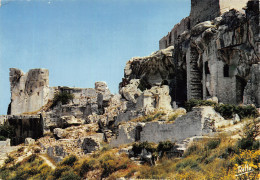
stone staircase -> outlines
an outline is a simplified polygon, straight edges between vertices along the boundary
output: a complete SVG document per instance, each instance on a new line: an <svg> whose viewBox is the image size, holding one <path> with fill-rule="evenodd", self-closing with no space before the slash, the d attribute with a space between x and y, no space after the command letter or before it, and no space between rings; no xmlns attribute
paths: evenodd
<svg viewBox="0 0 260 180"><path fill-rule="evenodd" d="M202 78L202 74L198 68L197 61L199 56L198 53L195 48L191 48L191 52L190 67L190 75L191 79L190 84L190 94L192 99L202 99L202 81L201 83Z"/></svg>

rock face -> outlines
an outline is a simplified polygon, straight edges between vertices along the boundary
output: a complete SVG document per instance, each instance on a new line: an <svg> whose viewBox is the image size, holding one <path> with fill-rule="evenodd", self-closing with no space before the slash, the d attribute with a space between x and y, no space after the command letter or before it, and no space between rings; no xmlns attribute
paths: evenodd
<svg viewBox="0 0 260 180"><path fill-rule="evenodd" d="M244 102L247 104L254 104L258 107L260 107L260 63L259 63L257 64L256 64L251 67L249 79L247 84L245 88L244 95Z"/></svg>
<svg viewBox="0 0 260 180"><path fill-rule="evenodd" d="M125 75L121 85L121 90L125 87L134 79L140 80L140 85L137 87L141 90L149 89L160 84L168 85L172 102L176 102L177 105L182 105L184 101L191 99L207 99L217 97L220 102L234 104L249 104L254 103L259 107L259 88L258 69L258 63L260 62L259 43L259 1L249 1L244 12L241 8L247 5L245 0L238 1L234 0L228 1L191 0L192 4L191 15L177 24L171 32L159 42L161 50L148 57L140 58L134 58L127 62L125 69Z"/></svg>
<svg viewBox="0 0 260 180"><path fill-rule="evenodd" d="M10 68L10 74L11 96L11 102L9 110L9 114L16 115L18 115L27 112L32 112L40 110L45 104L47 104L48 100L53 98L53 92L49 87L49 71L46 69L33 69L28 72L29 73L24 74L21 70L14 68Z"/></svg>

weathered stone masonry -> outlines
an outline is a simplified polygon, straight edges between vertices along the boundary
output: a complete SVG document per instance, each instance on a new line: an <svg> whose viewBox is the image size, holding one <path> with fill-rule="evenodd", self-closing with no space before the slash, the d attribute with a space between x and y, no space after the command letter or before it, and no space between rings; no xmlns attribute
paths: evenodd
<svg viewBox="0 0 260 180"><path fill-rule="evenodd" d="M159 43L161 50L155 53L159 54L170 48L172 52L172 56L169 59L168 65L162 63L165 57L159 57L157 61L153 63L153 55L146 57L145 64L142 58L136 59L133 61L129 61L125 69L125 75L124 82L130 82L131 79L141 79L141 83L148 89L154 86L158 86L164 80L168 81L172 101L177 103L177 105L182 105L185 100L193 99L207 99L217 97L220 102L234 104L254 104L260 108L259 95L259 89L254 87L255 92L248 93L247 87L251 87L250 77L254 77L253 74L258 74L258 68L252 68L260 65L260 56L259 49L260 45L259 34L259 1L235 0L226 1L218 0L204 0L202 1L192 0L190 16L182 20L179 24L175 25L172 31L166 36L161 39ZM155 75L157 71L156 79L149 75L148 67L152 67ZM166 77L167 72L172 72ZM183 85L186 80L186 86ZM138 69L143 71L136 71Z"/></svg>

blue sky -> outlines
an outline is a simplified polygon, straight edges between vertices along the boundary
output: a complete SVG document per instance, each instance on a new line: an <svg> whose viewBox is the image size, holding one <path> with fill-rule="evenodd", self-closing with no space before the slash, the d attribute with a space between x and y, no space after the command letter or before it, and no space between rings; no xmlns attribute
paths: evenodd
<svg viewBox="0 0 260 180"><path fill-rule="evenodd" d="M6 114L7 108L10 101L9 68L13 67L18 68L26 72L30 69L35 68L45 68L49 69L50 75L50 86L93 87L96 81L106 81L112 93L118 93L118 85L123 76L125 63L132 57L141 56L146 56L159 49L159 40L169 32L173 27L177 23L183 18L189 15L190 7L190 0L2 0L2 5L0 8L0 114Z"/></svg>

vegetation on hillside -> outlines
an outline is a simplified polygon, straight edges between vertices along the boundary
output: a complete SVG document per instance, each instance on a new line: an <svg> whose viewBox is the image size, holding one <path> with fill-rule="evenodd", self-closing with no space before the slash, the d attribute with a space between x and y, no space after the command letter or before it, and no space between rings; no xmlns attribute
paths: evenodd
<svg viewBox="0 0 260 180"><path fill-rule="evenodd" d="M252 117L254 118L258 116L259 114L255 106L249 105L244 106L240 105L239 106L228 104L217 104L217 103L212 101L204 100L191 99L185 103L185 108L187 111L191 111L193 107L202 106L210 106L214 107L215 111L221 114L224 118L228 119L232 118L235 114L238 114L240 118L245 119L243 118L248 118Z"/></svg>
<svg viewBox="0 0 260 180"><path fill-rule="evenodd" d="M68 104L72 99L73 101L74 95L68 92L64 91L62 92L56 93L54 96L52 107L56 106L59 102L63 105L66 104Z"/></svg>
<svg viewBox="0 0 260 180"><path fill-rule="evenodd" d="M148 115L139 117L132 120L130 121L137 122L147 122L158 121L162 120L161 118L167 114L162 111L156 111Z"/></svg>
<svg viewBox="0 0 260 180"><path fill-rule="evenodd" d="M106 146L102 149L90 155L86 158L79 159L73 155L68 156L61 162L57 164L57 168L53 170L48 166L44 162L39 156L33 155L25 159L20 163L13 165L13 159L6 161L6 165L0 170L0 178L5 179L82 179L86 178L91 179L102 179L100 178L114 179L122 177L129 178L148 178L159 179L163 178L178 179L236 179L236 175L242 178L256 179L259 173L260 164L259 160L260 156L259 142L256 138L259 134L259 122L251 121L244 128L239 140L233 139L223 133L213 138L209 138L199 141L193 143L181 158L169 158L166 156L161 156L161 158L157 158L156 165L146 163L139 165L126 154L119 154L117 149L111 149ZM157 152L166 152L176 145L168 141L157 144L145 142L133 144L133 152L138 155L143 148L155 155L160 154ZM250 173L246 174L241 174L240 169L247 166L251 168Z"/></svg>
<svg viewBox="0 0 260 180"><path fill-rule="evenodd" d="M15 131L14 127L6 124L2 125L0 125L0 141L5 141L7 138L12 139L15 135Z"/></svg>

